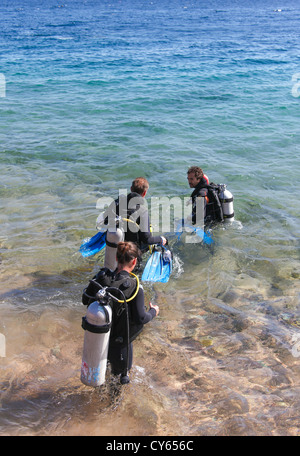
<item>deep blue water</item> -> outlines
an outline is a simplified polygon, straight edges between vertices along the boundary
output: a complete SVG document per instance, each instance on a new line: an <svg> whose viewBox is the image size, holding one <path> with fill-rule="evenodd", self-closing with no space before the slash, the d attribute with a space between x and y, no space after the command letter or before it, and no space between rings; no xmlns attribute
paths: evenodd
<svg viewBox="0 0 300 456"><path fill-rule="evenodd" d="M255 298L270 303L280 295L284 303L274 312L278 317L288 308L292 318L299 317L299 170L300 135L299 124L300 94L297 84L300 79L299 28L300 7L297 1L274 2L210 1L55 1L11 0L1 2L0 57L0 247L2 289L0 330L9 339L9 328L15 324L20 311L27 315L34 303L38 315L48 305L60 308L67 322L64 310L75 307L80 315L80 291L93 270L101 264L102 258L84 259L77 253L81 240L95 233L98 199L104 196L117 196L119 189L128 189L135 176L143 175L150 181L149 202L152 196L187 196L191 193L186 180L186 171L191 164L201 166L212 181L226 183L233 194L236 224L225 230L215 230L216 248L213 258L203 250L175 246L175 255L180 266L164 293L186 293L186 280L191 299L220 296L228 288L241 296L246 309L251 309ZM22 352L7 342L8 351L22 357ZM66 280L66 276L75 278L75 285ZM241 279L246 277L247 287L241 286Z"/></svg>

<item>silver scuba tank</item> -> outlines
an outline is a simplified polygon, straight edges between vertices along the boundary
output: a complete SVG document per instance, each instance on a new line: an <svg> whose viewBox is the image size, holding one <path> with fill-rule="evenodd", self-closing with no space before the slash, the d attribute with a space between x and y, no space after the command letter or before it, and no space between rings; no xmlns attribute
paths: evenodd
<svg viewBox="0 0 300 456"><path fill-rule="evenodd" d="M106 246L105 253L104 266L112 271L116 270L117 264L116 255L118 243L123 241L124 239L124 232L123 230L119 228L114 228L116 229L108 229L106 235Z"/></svg>
<svg viewBox="0 0 300 456"><path fill-rule="evenodd" d="M81 369L81 379L82 383L88 386L96 387L102 385L105 381L105 376L106 372L110 333L110 329L112 320L112 309L108 303L102 304L96 301L89 305L86 315L82 320L82 326L85 331L84 336L84 342Z"/></svg>
<svg viewBox="0 0 300 456"><path fill-rule="evenodd" d="M221 184L221 190L219 194L219 199L222 206L224 221L226 222L230 222L234 221L234 213L233 200L233 196L231 192L227 189L225 184Z"/></svg>

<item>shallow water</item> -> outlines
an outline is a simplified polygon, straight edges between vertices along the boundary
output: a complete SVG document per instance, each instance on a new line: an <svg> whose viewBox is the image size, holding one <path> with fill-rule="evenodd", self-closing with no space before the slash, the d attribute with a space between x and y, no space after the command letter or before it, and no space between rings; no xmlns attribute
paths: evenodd
<svg viewBox="0 0 300 456"><path fill-rule="evenodd" d="M300 354L299 259L299 97L292 94L293 76L299 72L298 41L299 6L291 0L281 12L275 12L273 2L234 5L230 2L182 3L144 2L142 7L132 0L113 5L106 2L75 1L70 5L57 5L54 0L43 6L32 0L26 3L14 0L0 7L3 19L0 33L1 71L6 80L6 97L0 97L0 168L1 172L0 195L0 332L5 338L5 356L0 357L0 435L150 435L200 436L205 435L299 435L299 358ZM90 389L79 382L83 340L81 294L89 279L103 263L103 254L83 259L78 250L83 239L95 234L98 198L118 195L119 189L126 189L137 175L144 175L150 180L149 203L154 196L185 197L190 193L186 180L186 170L192 164L200 164L213 182L225 182L234 196L235 223L213 229L214 246L189 245L172 233L167 233L174 256L174 271L168 284L145 285L146 299L160 306L160 316L147 325L134 345L134 361L130 384L122 387L107 371L107 383L99 389Z"/></svg>
<svg viewBox="0 0 300 456"><path fill-rule="evenodd" d="M180 250L181 246L174 243L175 269L169 284L145 285L146 296L161 307L160 316L149 324L134 345L134 364L129 385L121 387L115 379L108 374L107 383L99 389L91 389L81 384L79 371L81 362L83 335L80 323L84 310L80 302L81 278L88 275L86 270L66 271L56 276L38 275L17 291L10 291L2 300L1 312L4 317L7 339L7 357L1 360L2 391L1 396L3 434L8 435L256 435L298 435L299 385L299 266L296 261L279 270L271 259L257 258L249 254L245 257L242 249L229 250L226 244L217 246L213 252L202 246L198 253L198 264L186 264ZM219 233L221 240L228 235L230 229Z"/></svg>

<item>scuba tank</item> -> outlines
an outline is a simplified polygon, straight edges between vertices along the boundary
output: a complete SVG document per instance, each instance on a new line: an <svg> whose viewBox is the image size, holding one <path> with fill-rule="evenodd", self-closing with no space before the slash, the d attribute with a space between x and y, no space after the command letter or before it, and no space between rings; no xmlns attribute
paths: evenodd
<svg viewBox="0 0 300 456"><path fill-rule="evenodd" d="M220 186L219 199L222 206L224 220L225 222L229 222L234 221L234 213L233 200L233 196L230 191L226 189L226 185L224 184L220 184Z"/></svg>
<svg viewBox="0 0 300 456"><path fill-rule="evenodd" d="M105 252L104 267L114 271L117 266L116 254L118 243L124 241L138 242L138 237L139 225L133 220L129 218L124 218L117 215L116 220L117 227L109 228L106 233L106 247Z"/></svg>
<svg viewBox="0 0 300 456"><path fill-rule="evenodd" d="M96 387L101 385L105 382L105 378L107 363L107 358L109 345L110 331L112 323L112 309L105 295L105 288L104 292L99 290L95 298L99 299L88 306L86 316L82 318L82 328L85 330L83 352L81 368L81 381L86 385Z"/></svg>
<svg viewBox="0 0 300 456"><path fill-rule="evenodd" d="M103 227L106 227L106 244L104 266L112 271L116 269L117 265L116 256L117 244L125 240L139 244L139 237L140 227L136 221L136 220L140 215L141 206L146 203L142 196L133 192L126 196L122 194L116 200L112 202L108 209L104 214L100 214L97 219L96 226L98 230L103 230Z"/></svg>
<svg viewBox="0 0 300 456"><path fill-rule="evenodd" d="M123 241L124 239L124 231L120 228L117 228L113 229L108 229L106 235L106 246L105 253L104 266L112 271L116 270L117 264L116 255L117 247L118 243Z"/></svg>

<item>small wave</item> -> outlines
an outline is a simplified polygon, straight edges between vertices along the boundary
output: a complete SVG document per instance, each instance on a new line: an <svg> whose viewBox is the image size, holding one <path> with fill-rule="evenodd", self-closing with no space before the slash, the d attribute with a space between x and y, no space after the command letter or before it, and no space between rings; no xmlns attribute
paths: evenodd
<svg viewBox="0 0 300 456"><path fill-rule="evenodd" d="M244 60L244 63L249 64L257 64L270 65L274 65L287 64L290 62L282 60L278 59L279 60L264 58L248 58Z"/></svg>
<svg viewBox="0 0 300 456"><path fill-rule="evenodd" d="M184 272L184 268L183 266L184 264L180 257L176 255L174 255L173 260L173 270L172 277L176 279L177 278L181 276Z"/></svg>
<svg viewBox="0 0 300 456"><path fill-rule="evenodd" d="M67 40L71 40L75 39L73 37L61 36L57 35L59 36L53 36L49 37L50 39L63 40L61 41Z"/></svg>

